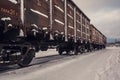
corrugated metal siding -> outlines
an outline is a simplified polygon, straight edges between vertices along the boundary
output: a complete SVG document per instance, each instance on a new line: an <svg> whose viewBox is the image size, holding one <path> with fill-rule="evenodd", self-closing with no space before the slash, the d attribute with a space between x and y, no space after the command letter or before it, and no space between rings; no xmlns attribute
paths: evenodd
<svg viewBox="0 0 120 80"><path fill-rule="evenodd" d="M93 26L95 25L90 25L91 32L90 33L91 39L90 37L91 41L92 42L98 44L105 44L105 40L106 42L104 35L98 30Z"/></svg>
<svg viewBox="0 0 120 80"><path fill-rule="evenodd" d="M77 37L81 38L81 31L82 33L81 28L81 13L77 8L76 14L76 18L77 30Z"/></svg>
<svg viewBox="0 0 120 80"><path fill-rule="evenodd" d="M95 29L93 25L90 25L91 29L91 42L95 42L96 37L95 34Z"/></svg>
<svg viewBox="0 0 120 80"><path fill-rule="evenodd" d="M64 32L64 0L53 0L53 22L54 20L53 27L53 32L56 31L60 32Z"/></svg>
<svg viewBox="0 0 120 80"><path fill-rule="evenodd" d="M68 29L67 27L67 32L69 36L73 36L75 32L74 31L74 9L75 7L77 8L76 13L76 23L77 31L76 29L77 33L76 31L77 35L76 34L77 38L79 38L83 39L88 40L90 39L89 30L89 26L88 26L89 24L88 23L90 22L87 17L84 15L85 14L81 12L77 6L76 7L75 5L71 0L67 0L67 25ZM65 21L65 14L64 10L65 12L64 8L65 9L64 7L65 3L64 5L64 0L53 0L52 3L53 1L52 5L53 3L52 11L53 15L52 13L53 22L52 33L56 32L54 31L60 32L64 32L65 34L64 30L65 32L65 26L64 21L65 23L64 19ZM31 7L32 7L32 9L39 11L44 14L48 16L51 14L47 11L50 11L49 8L50 10L49 5L49 0L48 1L48 2L47 4L45 0L32 0L28 1L26 0L26 4L29 6L25 6L29 9ZM41 26L45 26L48 27L50 23L49 18L46 18L43 16L38 15L34 13L32 13L26 10L27 13L29 13L25 15L30 17L27 17L26 22L29 22L29 24L32 24L33 22L37 24L39 22L38 26L43 27ZM30 6L30 4L33 5L33 6ZM86 21L85 20L88 20L86 24ZM37 5L32 4L34 3ZM82 14L82 18L81 16Z"/></svg>
<svg viewBox="0 0 120 80"><path fill-rule="evenodd" d="M0 18L6 17L10 17L11 19L11 21L9 23L16 25L19 25L20 17L20 5L19 4L15 4L7 0L0 0Z"/></svg>
<svg viewBox="0 0 120 80"><path fill-rule="evenodd" d="M79 38L89 41L91 39L92 42L99 43L106 43L106 37L92 25L91 27L90 25L90 21L84 13L76 6L72 0L67 0L67 30L68 35L73 36L75 36L75 32L74 28L75 24L77 28L76 32L78 34L76 35L78 39ZM50 22L50 0L24 0L25 10L25 27L29 28L32 25L30 24L35 24L40 28L47 27L49 30L51 26ZM65 33L65 1L63 0L52 0L52 21L53 19L52 28L52 33L54 33L56 31L61 32L59 33L63 32ZM20 4L16 4L7 0L0 0L0 18L5 17L9 17L13 20L9 23L12 23L16 25L19 24L20 18ZM74 12L76 16L76 20L75 21L74 18ZM76 10L73 9L76 8ZM75 22L76 21L76 24Z"/></svg>
<svg viewBox="0 0 120 80"><path fill-rule="evenodd" d="M35 24L39 27L42 28L44 27L48 27L49 29L49 0L25 0L25 26L29 27L31 24Z"/></svg>
<svg viewBox="0 0 120 80"><path fill-rule="evenodd" d="M74 35L74 7L76 7L72 4L73 3L68 0L67 3L67 11L68 23L68 34L70 35Z"/></svg>
<svg viewBox="0 0 120 80"><path fill-rule="evenodd" d="M77 38L81 38L81 31L82 33L81 28L82 30L81 25L81 13L77 8L76 15L76 20L77 32Z"/></svg>

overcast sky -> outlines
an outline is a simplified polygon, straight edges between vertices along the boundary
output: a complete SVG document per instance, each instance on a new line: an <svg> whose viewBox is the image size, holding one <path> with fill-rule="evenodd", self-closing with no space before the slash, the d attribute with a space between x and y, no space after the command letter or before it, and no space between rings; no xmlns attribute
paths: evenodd
<svg viewBox="0 0 120 80"><path fill-rule="evenodd" d="M91 20L91 23L95 25L99 30L109 38L119 38L120 40L120 0L73 0L80 8Z"/></svg>

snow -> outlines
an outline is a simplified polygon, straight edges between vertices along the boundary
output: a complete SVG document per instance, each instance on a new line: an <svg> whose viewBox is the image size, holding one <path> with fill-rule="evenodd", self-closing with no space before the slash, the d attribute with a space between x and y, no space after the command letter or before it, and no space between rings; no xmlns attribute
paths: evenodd
<svg viewBox="0 0 120 80"><path fill-rule="evenodd" d="M63 25L65 24L57 19L55 19L55 21Z"/></svg>
<svg viewBox="0 0 120 80"><path fill-rule="evenodd" d="M41 29L46 30L47 30L47 27L44 27Z"/></svg>
<svg viewBox="0 0 120 80"><path fill-rule="evenodd" d="M20 30L20 32L19 36L22 36L20 37L24 36L24 32L21 28Z"/></svg>
<svg viewBox="0 0 120 80"><path fill-rule="evenodd" d="M73 27L69 25L68 27L72 29L73 29Z"/></svg>
<svg viewBox="0 0 120 80"><path fill-rule="evenodd" d="M33 32L39 32L35 29L32 29Z"/></svg>
<svg viewBox="0 0 120 80"><path fill-rule="evenodd" d="M62 12L63 12L65 11L58 6L56 5L54 6Z"/></svg>
<svg viewBox="0 0 120 80"><path fill-rule="evenodd" d="M0 19L4 21L8 20L8 21L12 19L9 17L4 17Z"/></svg>
<svg viewBox="0 0 120 80"><path fill-rule="evenodd" d="M29 9L33 12L36 13L45 17L48 18L48 16L47 15L40 12L36 10L32 9Z"/></svg>
<svg viewBox="0 0 120 80"><path fill-rule="evenodd" d="M15 0L8 0L11 2L15 4L17 4L17 1Z"/></svg>
<svg viewBox="0 0 120 80"><path fill-rule="evenodd" d="M120 48L118 47L109 47L109 48L117 50L116 51L116 52L108 58L107 62L105 66L105 67L102 68L98 73L98 79L96 80L120 80Z"/></svg>
<svg viewBox="0 0 120 80"><path fill-rule="evenodd" d="M110 47L104 50L97 51L90 53L88 53L76 56L75 58L72 58L68 60L64 60L61 62L58 61L58 62L41 69L42 68L37 68L37 70L26 73L22 72L19 75L19 69L17 72L17 70L12 72L11 71L9 75L1 76L1 80L120 80L120 48L118 47ZM43 52L38 52L36 55L36 57L48 56L49 55L58 55L58 53L54 50L56 49L50 49L49 51ZM32 66L30 69L32 70ZM25 72L25 69L24 70Z"/></svg>
<svg viewBox="0 0 120 80"><path fill-rule="evenodd" d="M31 24L31 26L33 26L37 28L39 27L35 24Z"/></svg>
<svg viewBox="0 0 120 80"><path fill-rule="evenodd" d="M8 27L11 27L12 25L13 24L8 24Z"/></svg>

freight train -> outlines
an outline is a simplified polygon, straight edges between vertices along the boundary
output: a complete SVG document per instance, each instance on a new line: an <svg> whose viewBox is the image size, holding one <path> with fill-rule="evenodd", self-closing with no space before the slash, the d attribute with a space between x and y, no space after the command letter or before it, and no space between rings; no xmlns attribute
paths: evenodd
<svg viewBox="0 0 120 80"><path fill-rule="evenodd" d="M83 53L87 51L97 50L105 48L106 42L106 38L99 30L94 27L94 25L90 24L90 20L75 3L71 0L0 0L0 65L8 65L17 64L22 67L27 66L31 62L35 55L35 52L42 51L47 51L49 48L49 46L56 46L57 51L61 56L65 51L67 55L71 52L72 52L76 55L79 53Z"/></svg>

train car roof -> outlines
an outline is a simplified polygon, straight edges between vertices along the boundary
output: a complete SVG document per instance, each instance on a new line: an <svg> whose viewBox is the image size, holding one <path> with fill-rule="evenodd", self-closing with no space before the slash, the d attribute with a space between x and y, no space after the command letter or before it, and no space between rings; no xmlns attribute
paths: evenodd
<svg viewBox="0 0 120 80"><path fill-rule="evenodd" d="M86 15L78 6L73 0L68 0L70 1L75 5L84 16L90 21L90 17L89 19L87 15L86 17Z"/></svg>
<svg viewBox="0 0 120 80"><path fill-rule="evenodd" d="M99 31L93 24L89 24L94 28L102 35L106 38L106 36L105 35L100 32L102 31Z"/></svg>

